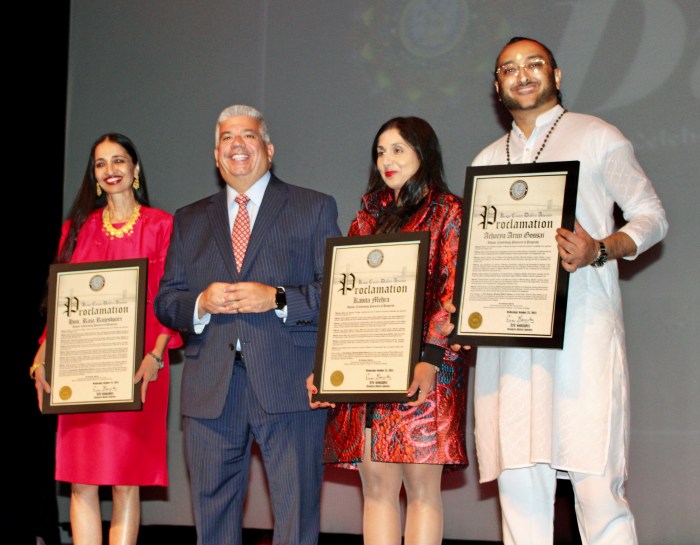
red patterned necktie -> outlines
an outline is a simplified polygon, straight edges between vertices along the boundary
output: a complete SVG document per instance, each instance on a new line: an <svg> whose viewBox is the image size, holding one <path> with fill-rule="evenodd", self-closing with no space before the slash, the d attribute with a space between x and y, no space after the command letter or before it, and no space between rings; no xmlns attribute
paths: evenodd
<svg viewBox="0 0 700 545"><path fill-rule="evenodd" d="M235 219L232 231L232 242L237 269L240 273L250 235L250 220L247 208L247 203L250 199L245 194L240 194L235 199L239 206L237 215Z"/></svg>

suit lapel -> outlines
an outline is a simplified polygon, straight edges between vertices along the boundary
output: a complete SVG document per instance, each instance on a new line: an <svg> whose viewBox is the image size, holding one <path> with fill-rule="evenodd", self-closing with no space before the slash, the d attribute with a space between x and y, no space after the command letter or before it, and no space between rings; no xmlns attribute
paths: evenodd
<svg viewBox="0 0 700 545"><path fill-rule="evenodd" d="M242 276L249 269L260 249L264 246L264 242L273 225L278 223L280 215L287 201L287 189L284 183L273 175L266 189L261 206L257 214L247 249L241 272Z"/></svg>
<svg viewBox="0 0 700 545"><path fill-rule="evenodd" d="M236 269L231 238L226 198L226 191L225 189L212 197L208 209L207 214L213 237L223 257L226 267L232 278L238 278L239 274Z"/></svg>

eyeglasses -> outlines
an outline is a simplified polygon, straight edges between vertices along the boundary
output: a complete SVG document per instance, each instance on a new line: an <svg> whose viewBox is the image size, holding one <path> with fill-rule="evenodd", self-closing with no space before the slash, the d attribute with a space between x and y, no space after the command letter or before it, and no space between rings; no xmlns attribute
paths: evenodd
<svg viewBox="0 0 700 545"><path fill-rule="evenodd" d="M506 78L519 76L521 68L525 73L538 73L547 64L545 60L540 58L541 59L533 59L522 65L518 65L514 63L507 63L502 65L495 70L496 74Z"/></svg>

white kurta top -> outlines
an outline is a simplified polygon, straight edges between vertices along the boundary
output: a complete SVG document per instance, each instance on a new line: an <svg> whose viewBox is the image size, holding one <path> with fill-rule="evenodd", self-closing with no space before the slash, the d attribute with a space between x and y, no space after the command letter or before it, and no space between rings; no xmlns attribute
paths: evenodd
<svg viewBox="0 0 700 545"><path fill-rule="evenodd" d="M609 450L627 453L629 432L628 376L617 261L612 260L601 268L583 267L570 275L564 344L563 349L478 348L475 381L475 436L481 483L495 480L503 470L547 463L558 470L602 474ZM640 254L664 238L668 225L662 205L649 180L636 160L631 143L613 126L596 117L567 112L554 129L537 162L580 160L576 216L580 224L593 238L600 240L616 231L613 215L614 203L619 206L627 223L621 229L633 239ZM510 143L511 163L532 162L550 128L563 109L560 105L538 117L535 129L528 140L514 123ZM506 164L506 139L505 135L481 151L472 164L476 166Z"/></svg>

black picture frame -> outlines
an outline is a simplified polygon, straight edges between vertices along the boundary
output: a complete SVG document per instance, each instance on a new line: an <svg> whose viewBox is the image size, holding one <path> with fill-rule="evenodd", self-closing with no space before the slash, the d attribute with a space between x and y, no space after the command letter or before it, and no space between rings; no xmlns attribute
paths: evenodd
<svg viewBox="0 0 700 545"><path fill-rule="evenodd" d="M49 275L45 363L47 380L52 385L52 393L44 393L42 413L51 414L141 410L140 382L134 385L133 377L143 358L148 261L147 257L135 259L51 265Z"/></svg>
<svg viewBox="0 0 700 545"><path fill-rule="evenodd" d="M471 166L466 169L463 214L455 286L454 301L457 311L453 316L454 329L450 336L451 343L475 346L500 346L542 348L562 348L565 327L569 274L561 265L555 239L556 229L562 227L574 231L574 225L580 161L563 161L509 165Z"/></svg>
<svg viewBox="0 0 700 545"><path fill-rule="evenodd" d="M418 397L407 398L406 393L413 378L413 368L421 356L425 287L430 240L428 231L347 237L335 237L327 239L325 252L324 273L314 374L314 382L318 393L313 395L313 401L343 402L407 402Z"/></svg>

